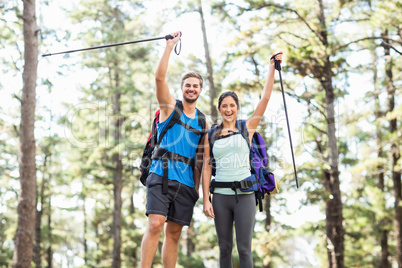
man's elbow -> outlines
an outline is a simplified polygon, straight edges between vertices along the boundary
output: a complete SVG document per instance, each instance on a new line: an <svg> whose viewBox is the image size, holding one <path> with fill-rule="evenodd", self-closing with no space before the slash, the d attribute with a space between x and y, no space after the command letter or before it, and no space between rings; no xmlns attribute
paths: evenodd
<svg viewBox="0 0 402 268"><path fill-rule="evenodd" d="M160 84L164 82L165 81L165 77L160 76L156 75L155 78L155 82L156 84Z"/></svg>

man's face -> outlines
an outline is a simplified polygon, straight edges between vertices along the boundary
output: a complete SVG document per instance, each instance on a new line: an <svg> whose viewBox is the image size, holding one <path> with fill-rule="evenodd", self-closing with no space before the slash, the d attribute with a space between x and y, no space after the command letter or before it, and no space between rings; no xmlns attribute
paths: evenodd
<svg viewBox="0 0 402 268"><path fill-rule="evenodd" d="M191 103L195 102L198 98L202 90L202 88L200 84L200 80L197 78L193 77L189 77L183 81L181 88L183 92L183 99L189 103Z"/></svg>

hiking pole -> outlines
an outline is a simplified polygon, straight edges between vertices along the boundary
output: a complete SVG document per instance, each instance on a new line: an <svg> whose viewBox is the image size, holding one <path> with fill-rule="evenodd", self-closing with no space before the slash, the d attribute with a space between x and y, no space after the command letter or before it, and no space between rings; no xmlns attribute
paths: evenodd
<svg viewBox="0 0 402 268"><path fill-rule="evenodd" d="M278 53L271 57L271 59L274 59L275 67L276 71L277 69L279 73L281 87L284 105L285 112L286 116L287 124L288 131L290 144L292 156L294 170L296 186L298 189L299 187L296 168L292 142L290 128L288 117L287 108L286 104L284 91L282 78L281 73L281 65L280 61L275 59L275 56L276 56L280 53Z"/></svg>
<svg viewBox="0 0 402 268"><path fill-rule="evenodd" d="M43 54L42 57L52 56L54 55L70 53L97 49L123 45L153 41L163 39L170 40L168 39L173 39L174 37L170 35L167 35L163 37L158 37L154 38L146 39L131 41L124 42L111 44L104 45L92 47L78 49L65 51L60 52ZM179 52L177 52L176 47L177 49L177 45L176 43L175 50L176 54L179 55L181 50L181 38L180 41L180 45ZM182 36L182 34L180 31L180 36Z"/></svg>

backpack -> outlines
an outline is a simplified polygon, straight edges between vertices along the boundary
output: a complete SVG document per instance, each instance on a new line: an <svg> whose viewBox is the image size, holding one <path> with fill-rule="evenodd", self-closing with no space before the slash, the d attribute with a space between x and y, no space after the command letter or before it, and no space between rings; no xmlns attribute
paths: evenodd
<svg viewBox="0 0 402 268"><path fill-rule="evenodd" d="M246 141L250 149L250 154L249 156L251 176L242 181L230 182L217 182L213 179L211 183L210 193L213 193L214 188L217 187L230 188L235 191L235 197L237 201L237 188L244 192L253 191L255 192L256 201L256 205L259 205L259 210L262 211L262 200L266 194L274 194L279 192L279 186L275 178L274 174L266 169L268 163L266 145L262 136L258 132L254 132L251 143L250 142L245 120L236 120L236 126L240 133L234 133L229 135L241 134ZM208 132L208 138L210 149L210 163L212 167L212 175L216 176L216 165L212 150L215 140L229 136L226 135L216 138L215 133L217 129L217 125L215 123Z"/></svg>
<svg viewBox="0 0 402 268"><path fill-rule="evenodd" d="M172 160L184 162L191 166L193 170L196 164L194 158L188 158L159 147L160 143L167 132L170 129L177 123L183 125L187 130L191 131L200 136L201 139L206 127L206 119L204 114L197 109L198 113L198 124L202 127L202 131L195 129L190 126L185 124L179 120L183 112L183 105L180 100L176 100L176 105L172 117L159 137L159 141L157 138L157 123L159 122L160 110L158 109L155 113L155 117L153 121L151 131L143 151L140 167L141 174L140 179L141 183L145 186L147 177L148 177L152 162L152 160L163 160L164 173L162 185L163 193L166 194L167 192L168 166L168 160Z"/></svg>

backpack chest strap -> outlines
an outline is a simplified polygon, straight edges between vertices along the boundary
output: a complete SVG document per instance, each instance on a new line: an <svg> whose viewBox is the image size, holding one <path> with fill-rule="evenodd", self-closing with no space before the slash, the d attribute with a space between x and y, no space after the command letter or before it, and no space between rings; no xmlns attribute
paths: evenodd
<svg viewBox="0 0 402 268"><path fill-rule="evenodd" d="M186 124L180 120L178 120L177 123L178 124L182 126L187 130L190 131L199 136L203 134L203 132L190 126L191 125Z"/></svg>
<svg viewBox="0 0 402 268"><path fill-rule="evenodd" d="M189 165L193 170L195 166L195 162L194 158L189 158L173 152L171 152L164 148L157 146L153 152L151 159L154 160L162 160L163 166L163 172L162 189L162 193L167 195L168 191L168 162L169 160L178 161L182 162L188 165Z"/></svg>
<svg viewBox="0 0 402 268"><path fill-rule="evenodd" d="M194 158L190 158L180 155L180 154L169 151L167 149L159 147L155 147L155 149L153 152L152 156L152 160L161 160L165 159L169 160L178 161L182 162L188 165L193 168L194 168L195 164L195 162Z"/></svg>

